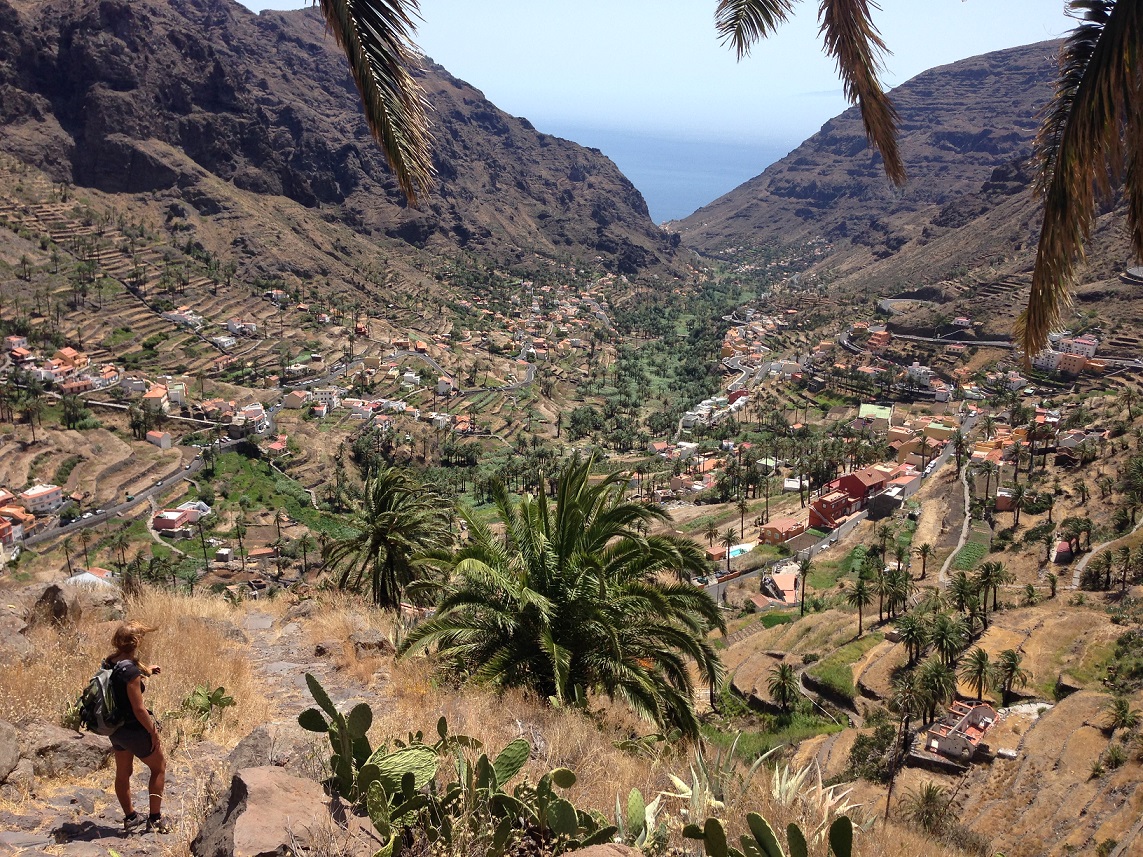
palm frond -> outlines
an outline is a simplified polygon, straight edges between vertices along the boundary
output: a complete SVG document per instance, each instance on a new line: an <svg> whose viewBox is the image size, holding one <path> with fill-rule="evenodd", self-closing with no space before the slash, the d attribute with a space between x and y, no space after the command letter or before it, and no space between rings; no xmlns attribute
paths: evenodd
<svg viewBox="0 0 1143 857"><path fill-rule="evenodd" d="M768 36L787 20L793 8L792 0L720 0L716 8L715 25L722 45L732 45L739 60L746 56L755 42Z"/></svg>
<svg viewBox="0 0 1143 857"><path fill-rule="evenodd" d="M821 29L826 53L835 59L847 100L859 106L868 140L881 154L887 176L897 185L905 184L906 172L899 151L897 137L897 113L879 80L883 57L888 51L870 15L870 7L879 8L868 0L821 0L820 11Z"/></svg>
<svg viewBox="0 0 1143 857"><path fill-rule="evenodd" d="M1106 195L1125 170L1125 151L1131 154L1126 167L1130 197L1129 216L1136 253L1143 251L1143 192L1138 137L1124 137L1124 125L1138 126L1141 103L1139 62L1143 43L1143 4L1121 0L1072 0L1070 12L1082 20L1061 47L1059 82L1036 142L1037 181L1035 189L1044 202L1044 213L1028 305L1019 318L1016 332L1027 361L1048 345L1048 336L1070 303L1069 289L1094 220L1096 191Z"/></svg>
<svg viewBox="0 0 1143 857"><path fill-rule="evenodd" d="M402 190L411 204L416 205L419 191L428 191L434 173L426 102L421 88L410 73L415 47L410 37L415 30L413 17L418 11L418 0L317 0L328 27L338 44L344 51L361 97L367 124L381 146Z"/></svg>

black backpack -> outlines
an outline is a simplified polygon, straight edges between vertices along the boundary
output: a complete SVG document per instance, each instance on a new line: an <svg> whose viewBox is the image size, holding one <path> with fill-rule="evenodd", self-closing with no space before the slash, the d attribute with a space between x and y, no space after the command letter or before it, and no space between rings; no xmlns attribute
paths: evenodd
<svg viewBox="0 0 1143 857"><path fill-rule="evenodd" d="M102 735L111 735L123 724L124 714L117 705L112 685L114 666L101 667L91 679L81 696L79 702L79 718L82 726L91 732Z"/></svg>

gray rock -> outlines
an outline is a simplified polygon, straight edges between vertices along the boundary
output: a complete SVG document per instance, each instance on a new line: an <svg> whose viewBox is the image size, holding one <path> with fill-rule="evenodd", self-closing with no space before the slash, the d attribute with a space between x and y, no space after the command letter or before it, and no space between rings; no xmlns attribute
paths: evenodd
<svg viewBox="0 0 1143 857"><path fill-rule="evenodd" d="M40 825L42 819L36 815L20 815L10 812L5 811L0 813L0 829L10 830L29 831L37 829Z"/></svg>
<svg viewBox="0 0 1143 857"><path fill-rule="evenodd" d="M19 851L30 848L55 844L54 836L48 833L23 831L0 831L0 848L6 847Z"/></svg>
<svg viewBox="0 0 1143 857"><path fill-rule="evenodd" d="M261 724L242 739L238 743L229 755L227 760L232 774L244 769L270 765L273 761L271 757L273 752L274 740L268 726Z"/></svg>
<svg viewBox="0 0 1143 857"><path fill-rule="evenodd" d="M36 785L33 763L29 758L21 758L14 769L9 774L4 784L0 786L0 795L6 799L15 802L22 800L26 795L34 794Z"/></svg>
<svg viewBox="0 0 1143 857"><path fill-rule="evenodd" d="M68 585L67 591L74 592L75 596L83 615L90 619L94 618L100 621L120 621L126 617L126 608L121 590L115 586Z"/></svg>
<svg viewBox="0 0 1143 857"><path fill-rule="evenodd" d="M21 755L31 760L35 775L52 777L64 772L70 775L80 775L93 772L103 767L111 753L110 742L106 737L62 728L42 722L33 722L27 726L21 738Z"/></svg>
<svg viewBox="0 0 1143 857"><path fill-rule="evenodd" d="M20 749L17 731L14 726L6 721L0 720L0 784L4 783L20 761Z"/></svg>
<svg viewBox="0 0 1143 857"><path fill-rule="evenodd" d="M336 640L325 640L315 644L314 651L315 656L320 657L325 657L334 656L340 653L343 649L343 642Z"/></svg>
<svg viewBox="0 0 1143 857"><path fill-rule="evenodd" d="M273 627L273 617L265 614L259 614L255 613L248 616L245 621L244 626L246 630L268 630Z"/></svg>
<svg viewBox="0 0 1143 857"><path fill-rule="evenodd" d="M331 813L331 801L318 783L293 776L276 766L243 769L234 775L230 787L207 817L190 847L193 857L268 857L272 855L297 853L297 845L305 852L319 853L323 842L328 840L330 831L336 831L339 840L358 840L362 847L346 847L343 853L372 853L380 844L355 817L346 814L344 805L337 804L332 807L340 819L349 822L348 830L339 830Z"/></svg>
<svg viewBox="0 0 1143 857"><path fill-rule="evenodd" d="M46 623L59 624L73 624L81 618L83 612L77 591L71 587L66 588L58 584L50 584L45 586L32 605L28 618L30 624Z"/></svg>
<svg viewBox="0 0 1143 857"><path fill-rule="evenodd" d="M284 616L287 621L291 621L301 619L310 619L317 615L320 611L320 607L317 602L311 599L307 599L289 608Z"/></svg>
<svg viewBox="0 0 1143 857"><path fill-rule="evenodd" d="M216 631L225 639L243 644L249 643L249 638L247 634L233 622L222 619L206 618L201 621L207 626Z"/></svg>
<svg viewBox="0 0 1143 857"><path fill-rule="evenodd" d="M10 659L22 658L29 655L33 652L33 647L26 637L27 625L23 618L5 607L0 607L0 649L0 653Z"/></svg>
<svg viewBox="0 0 1143 857"><path fill-rule="evenodd" d="M357 657L375 656L388 656L395 655L395 648L386 636L379 631L370 629L356 631L349 638Z"/></svg>

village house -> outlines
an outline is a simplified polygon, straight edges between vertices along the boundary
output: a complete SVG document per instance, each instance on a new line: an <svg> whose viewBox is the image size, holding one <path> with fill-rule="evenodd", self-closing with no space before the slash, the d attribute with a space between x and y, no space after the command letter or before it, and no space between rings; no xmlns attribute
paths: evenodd
<svg viewBox="0 0 1143 857"><path fill-rule="evenodd" d="M809 516L809 527L814 528L835 529L847 519L849 515L858 510L858 504L845 491L833 490L811 501Z"/></svg>
<svg viewBox="0 0 1143 857"><path fill-rule="evenodd" d="M211 338L211 342L221 349L226 350L232 348L237 344L237 340L235 337L226 335L220 335Z"/></svg>
<svg viewBox="0 0 1143 857"><path fill-rule="evenodd" d="M95 386L94 381L87 376L66 381L59 384L59 390L62 395L76 395L93 390Z"/></svg>
<svg viewBox="0 0 1143 857"><path fill-rule="evenodd" d="M183 306L173 310L164 312L161 317L165 319L197 330L204 324L204 320L202 316L192 311L189 306Z"/></svg>
<svg viewBox="0 0 1143 857"><path fill-rule="evenodd" d="M143 394L143 406L163 413L167 413L170 405L167 386L159 384L155 384Z"/></svg>
<svg viewBox="0 0 1143 857"><path fill-rule="evenodd" d="M759 531L762 542L773 545L782 544L800 535L806 531L806 522L797 520L789 517L773 519L768 523L761 526Z"/></svg>
<svg viewBox="0 0 1143 857"><path fill-rule="evenodd" d="M146 441L155 445L164 450L170 449L172 445L172 439L170 433L165 431L152 430L147 432L146 437Z"/></svg>
<svg viewBox="0 0 1143 857"><path fill-rule="evenodd" d="M202 518L212 514L212 509L204 502L200 500L198 501L187 501L175 508L179 511L187 512L189 516L188 519L190 523L195 523Z"/></svg>
<svg viewBox="0 0 1143 857"><path fill-rule="evenodd" d="M243 320L236 317L231 317L226 323L227 331L236 336L251 335L255 335L257 331L257 325L256 323Z"/></svg>
<svg viewBox="0 0 1143 857"><path fill-rule="evenodd" d="M19 335L10 335L5 338L5 349L10 352L11 352L17 349L27 349L28 345L27 337Z"/></svg>
<svg viewBox="0 0 1143 857"><path fill-rule="evenodd" d="M0 507L0 518L7 521L12 528L12 534L13 542L21 542L27 535L31 535L35 531L36 523L34 515L19 506L12 505Z"/></svg>
<svg viewBox="0 0 1143 857"><path fill-rule="evenodd" d="M52 359L60 361L64 364L71 367L72 371L79 371L87 367L90 361L86 354L69 346L58 349Z"/></svg>
<svg viewBox="0 0 1143 857"><path fill-rule="evenodd" d="M188 510L176 509L164 509L154 514L152 521L152 528L155 532L178 530L182 529L192 522L191 517L192 513Z"/></svg>
<svg viewBox="0 0 1143 857"><path fill-rule="evenodd" d="M283 399L281 407L291 409L298 409L303 407L309 399L309 392L303 389L291 391Z"/></svg>
<svg viewBox="0 0 1143 857"><path fill-rule="evenodd" d="M446 376L439 376L437 384L436 391L438 395L447 396L451 394L455 388L452 379Z"/></svg>
<svg viewBox="0 0 1143 857"><path fill-rule="evenodd" d="M340 403L341 390L335 387L316 387L311 390L312 401L319 405L325 405L327 409L339 407Z"/></svg>
<svg viewBox="0 0 1143 857"><path fill-rule="evenodd" d="M54 511L63 505L64 499L60 486L48 484L38 484L33 487L17 495L17 500L26 510L34 515L39 515Z"/></svg>
<svg viewBox="0 0 1143 857"><path fill-rule="evenodd" d="M987 730L996 722L997 712L991 705L981 702L966 702L956 701L951 706L946 717L926 731L924 745L925 749L954 760L967 763L980 751L986 752L989 747L981 742Z"/></svg>

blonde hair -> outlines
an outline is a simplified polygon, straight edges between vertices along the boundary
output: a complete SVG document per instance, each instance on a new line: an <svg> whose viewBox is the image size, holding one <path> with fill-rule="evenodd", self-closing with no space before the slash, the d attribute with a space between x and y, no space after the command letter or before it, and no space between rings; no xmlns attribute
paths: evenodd
<svg viewBox="0 0 1143 857"><path fill-rule="evenodd" d="M157 628L146 626L141 623L133 621L128 621L120 624L115 631L112 638L113 652L111 656L111 660L130 660L138 666L141 672L147 676L151 675L150 667L140 662L137 657L137 650L146 634L158 630Z"/></svg>

